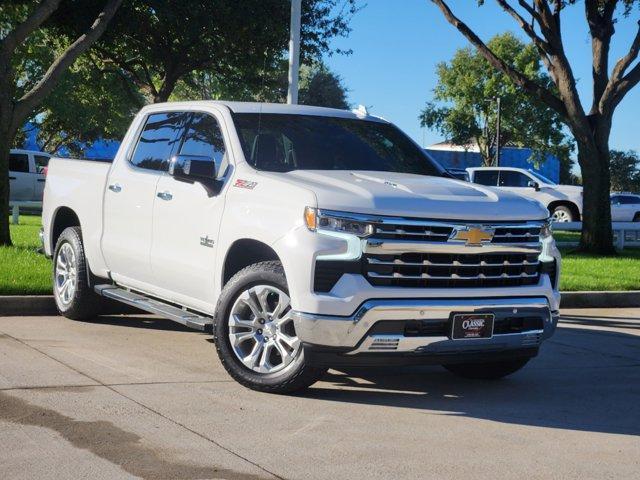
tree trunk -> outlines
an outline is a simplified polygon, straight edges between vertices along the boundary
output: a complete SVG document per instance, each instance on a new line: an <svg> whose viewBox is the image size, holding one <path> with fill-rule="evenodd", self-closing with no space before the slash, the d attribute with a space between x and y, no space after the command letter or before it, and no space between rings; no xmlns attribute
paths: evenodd
<svg viewBox="0 0 640 480"><path fill-rule="evenodd" d="M598 145L601 141L594 140L594 142L583 142L577 141L578 151L578 157L583 177L583 213L582 217L583 225L580 244L580 249L587 252L601 254L612 254L616 252L613 246L613 236L611 222L610 191L610 161L608 144L605 140L603 145Z"/></svg>
<svg viewBox="0 0 640 480"><path fill-rule="evenodd" d="M9 132L0 124L0 246L10 246L11 242L9 226L9 153L12 140L9 136Z"/></svg>

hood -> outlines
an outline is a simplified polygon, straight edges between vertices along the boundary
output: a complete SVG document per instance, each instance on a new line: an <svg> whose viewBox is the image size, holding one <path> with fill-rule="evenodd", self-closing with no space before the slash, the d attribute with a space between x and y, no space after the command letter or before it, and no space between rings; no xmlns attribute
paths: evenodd
<svg viewBox="0 0 640 480"><path fill-rule="evenodd" d="M552 188L562 193L569 195L580 195L583 190L583 186L567 185L556 185L552 187Z"/></svg>
<svg viewBox="0 0 640 480"><path fill-rule="evenodd" d="M313 191L316 195L319 208L357 213L391 216L399 216L448 220L479 221L497 221L538 220L547 218L550 214L539 202L510 193L466 182L446 178L389 172L363 171L305 171L299 170L284 174L290 180Z"/></svg>

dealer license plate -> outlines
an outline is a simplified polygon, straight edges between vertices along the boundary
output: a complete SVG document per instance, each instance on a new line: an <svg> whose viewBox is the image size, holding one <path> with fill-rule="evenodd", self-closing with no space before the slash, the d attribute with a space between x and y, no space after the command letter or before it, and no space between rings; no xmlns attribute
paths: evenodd
<svg viewBox="0 0 640 480"><path fill-rule="evenodd" d="M494 314L485 313L481 314L453 314L452 331L452 339L476 339L491 338L493 334L494 318Z"/></svg>

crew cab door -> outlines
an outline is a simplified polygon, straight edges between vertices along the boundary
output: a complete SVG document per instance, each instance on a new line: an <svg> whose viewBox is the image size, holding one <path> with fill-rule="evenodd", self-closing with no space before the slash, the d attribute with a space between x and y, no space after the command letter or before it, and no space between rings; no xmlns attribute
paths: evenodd
<svg viewBox="0 0 640 480"><path fill-rule="evenodd" d="M146 290L154 283L150 263L150 251L152 239L153 207L156 200L156 185L168 167L169 159L179 146L182 137L186 115L180 111L166 113L151 113L144 119L135 142L135 148L123 156L116 159L109 174L104 197L104 224L102 242L103 255L114 280L126 286Z"/></svg>
<svg viewBox="0 0 640 480"><path fill-rule="evenodd" d="M9 159L10 200L11 201L34 201L34 175L30 173L29 164L29 154L20 152L11 152Z"/></svg>
<svg viewBox="0 0 640 480"><path fill-rule="evenodd" d="M533 183L537 183L533 178L521 172L513 170L501 170L500 173L498 186L503 189L509 191L534 199L538 199L539 195L535 188L530 185Z"/></svg>
<svg viewBox="0 0 640 480"><path fill-rule="evenodd" d="M189 182L177 179L167 173L163 174L158 183L153 215L153 237L151 251L151 264L157 295L187 306L206 311L214 304L215 264L218 234L224 206L223 183L226 167L226 150L219 119L211 113L192 112L188 116L184 137L176 153L180 155L190 155L211 159L215 164L219 180L213 189L197 181Z"/></svg>

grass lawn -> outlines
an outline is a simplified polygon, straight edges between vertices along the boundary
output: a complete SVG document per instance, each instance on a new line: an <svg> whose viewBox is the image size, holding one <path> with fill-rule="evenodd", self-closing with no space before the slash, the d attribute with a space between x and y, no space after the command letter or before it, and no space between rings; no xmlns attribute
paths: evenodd
<svg viewBox="0 0 640 480"><path fill-rule="evenodd" d="M11 236L14 247L0 247L0 295L35 294L51 294L51 261L36 251L40 248L38 234L41 224L41 220L39 216L20 215L20 225L11 225Z"/></svg>
<svg viewBox="0 0 640 480"><path fill-rule="evenodd" d="M40 216L20 215L20 225L11 225L11 233L14 247L0 247L0 295L31 294L51 294L51 261L37 252L39 245L38 233L41 223ZM613 257L597 257L576 253L568 248L563 250L563 269L561 281L561 290L566 291L589 290L640 290L640 249L625 249L620 255ZM575 234L568 232L556 233L557 241L572 241L578 239Z"/></svg>

